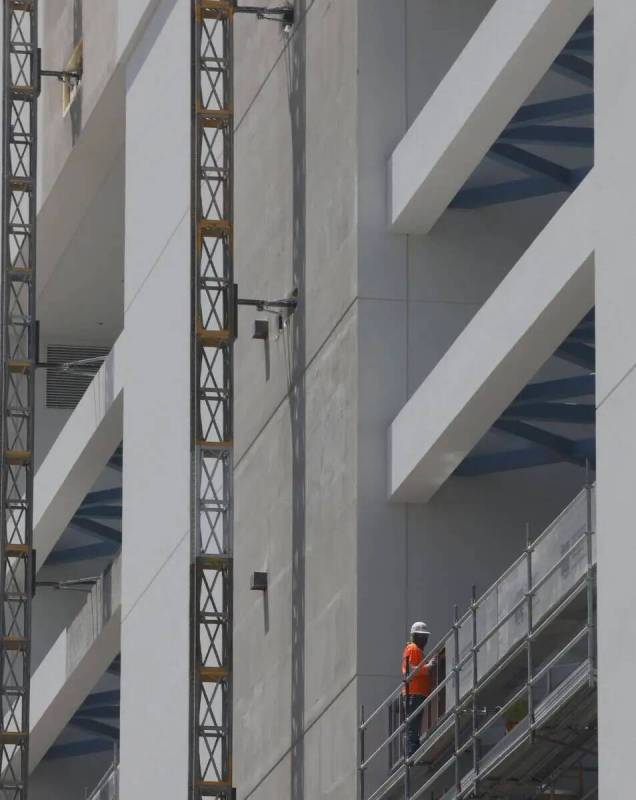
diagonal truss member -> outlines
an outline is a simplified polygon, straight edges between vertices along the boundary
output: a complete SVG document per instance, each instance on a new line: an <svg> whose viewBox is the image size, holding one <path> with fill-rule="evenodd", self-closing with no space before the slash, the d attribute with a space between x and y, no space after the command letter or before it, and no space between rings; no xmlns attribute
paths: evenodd
<svg viewBox="0 0 636 800"><path fill-rule="evenodd" d="M190 798L215 797L229 800L232 796L232 630L233 426L232 412L233 344L235 325L235 296L233 280L232 166L233 124L232 37L235 3L231 0L192 0L192 121L192 420L192 456L191 703L191 757Z"/></svg>
<svg viewBox="0 0 636 800"><path fill-rule="evenodd" d="M0 402L1 425L0 512L0 703L0 800L25 800L27 795L28 757L31 608L34 556L32 548L33 520L33 450L35 341L35 280L37 113L38 69L37 46L37 0L3 0L3 160L2 184L1 349L2 390Z"/></svg>

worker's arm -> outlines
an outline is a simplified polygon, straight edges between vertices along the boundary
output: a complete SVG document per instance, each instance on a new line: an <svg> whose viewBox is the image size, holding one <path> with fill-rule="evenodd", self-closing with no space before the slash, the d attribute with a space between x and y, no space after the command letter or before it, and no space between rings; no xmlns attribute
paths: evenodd
<svg viewBox="0 0 636 800"><path fill-rule="evenodd" d="M437 656L432 656L428 661L418 660L415 659L416 653L407 647L404 653L402 661L402 674L405 681L408 673L409 677L413 673L418 674L427 672L435 667L437 663Z"/></svg>
<svg viewBox="0 0 636 800"><path fill-rule="evenodd" d="M410 654L407 646L403 654L402 661L402 675L404 680L407 680L407 675L411 672L410 665Z"/></svg>

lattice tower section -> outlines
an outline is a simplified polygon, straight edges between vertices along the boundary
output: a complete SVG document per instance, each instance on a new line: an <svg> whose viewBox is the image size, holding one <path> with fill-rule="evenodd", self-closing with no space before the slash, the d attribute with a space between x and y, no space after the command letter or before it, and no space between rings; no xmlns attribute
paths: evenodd
<svg viewBox="0 0 636 800"><path fill-rule="evenodd" d="M31 615L33 568L32 534L33 510L34 375L36 356L35 295L36 189L38 67L37 48L37 0L3 0L3 160L1 303L1 349L2 391L0 407L1 422L0 533L0 684L2 717L0 721L0 800L23 800L27 797Z"/></svg>
<svg viewBox="0 0 636 800"><path fill-rule="evenodd" d="M234 3L227 0L193 0L193 186L192 209L193 266L192 379L193 492L192 671L191 797L232 798L232 617L233 439L232 394L235 315L232 231L233 131L232 46Z"/></svg>

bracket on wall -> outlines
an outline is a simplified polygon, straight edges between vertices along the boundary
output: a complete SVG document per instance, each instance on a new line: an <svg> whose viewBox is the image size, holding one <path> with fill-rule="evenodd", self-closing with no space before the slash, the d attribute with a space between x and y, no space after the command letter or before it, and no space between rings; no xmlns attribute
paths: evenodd
<svg viewBox="0 0 636 800"><path fill-rule="evenodd" d="M286 321L294 314L298 306L298 291L295 289L290 297L276 300L251 299L247 298L237 298L236 302L236 306L242 305L253 307L262 312L268 312L276 314L278 321L278 325L279 331L284 329ZM265 334L264 325L260 331L256 327L253 338L260 339L267 339L269 333Z"/></svg>
<svg viewBox="0 0 636 800"><path fill-rule="evenodd" d="M235 13L242 13L253 14L259 19L269 21L276 21L281 22L288 30L294 23L294 8L288 4L284 6L272 7L270 8L258 6L235 6Z"/></svg>
<svg viewBox="0 0 636 800"><path fill-rule="evenodd" d="M298 303L297 297L292 297L272 301L257 299L253 299L239 298L237 302L240 305L256 307L260 311L275 309L287 309L290 315L296 310Z"/></svg>
<svg viewBox="0 0 636 800"><path fill-rule="evenodd" d="M77 83L81 80L82 75L81 71L48 70L41 69L39 74L43 77L55 77L63 83L67 82L72 84Z"/></svg>
<svg viewBox="0 0 636 800"><path fill-rule="evenodd" d="M95 585L99 582L102 576L95 576L93 577L53 581L37 581L37 587L51 589L57 591L79 591L90 592Z"/></svg>
<svg viewBox="0 0 636 800"><path fill-rule="evenodd" d="M81 81L83 72L81 68L74 70L52 70L42 69L41 62L42 64L41 48L37 49L37 68L36 72L37 78L37 93L39 96L42 77L54 77L63 84L67 84L72 87L77 85Z"/></svg>

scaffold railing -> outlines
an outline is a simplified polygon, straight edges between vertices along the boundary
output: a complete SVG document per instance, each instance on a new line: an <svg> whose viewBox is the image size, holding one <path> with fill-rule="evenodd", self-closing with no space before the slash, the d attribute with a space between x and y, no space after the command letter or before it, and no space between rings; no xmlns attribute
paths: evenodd
<svg viewBox="0 0 636 800"><path fill-rule="evenodd" d="M473 796L494 797L505 796L490 792L493 786L508 786L506 797L549 797L538 792L544 784L554 792L555 777L566 756L553 761L560 745L565 753L580 752L580 743L593 737L596 711L595 592L596 543L594 486L587 486L537 539L528 543L525 551L482 596L474 596L468 611L461 618L457 616L449 632L426 656L436 656L437 683L419 708L407 718L404 699L407 687L402 681L367 718L362 708L359 729L359 799L401 798L405 800L456 800ZM568 713L567 733L543 750L533 744L546 742L541 728L558 729L559 715ZM410 756L405 755L407 726L421 714L420 747ZM591 788L581 784L580 793L565 795L569 798L584 796Z"/></svg>
<svg viewBox="0 0 636 800"><path fill-rule="evenodd" d="M119 800L119 761L116 753L112 764L88 797L87 800Z"/></svg>

